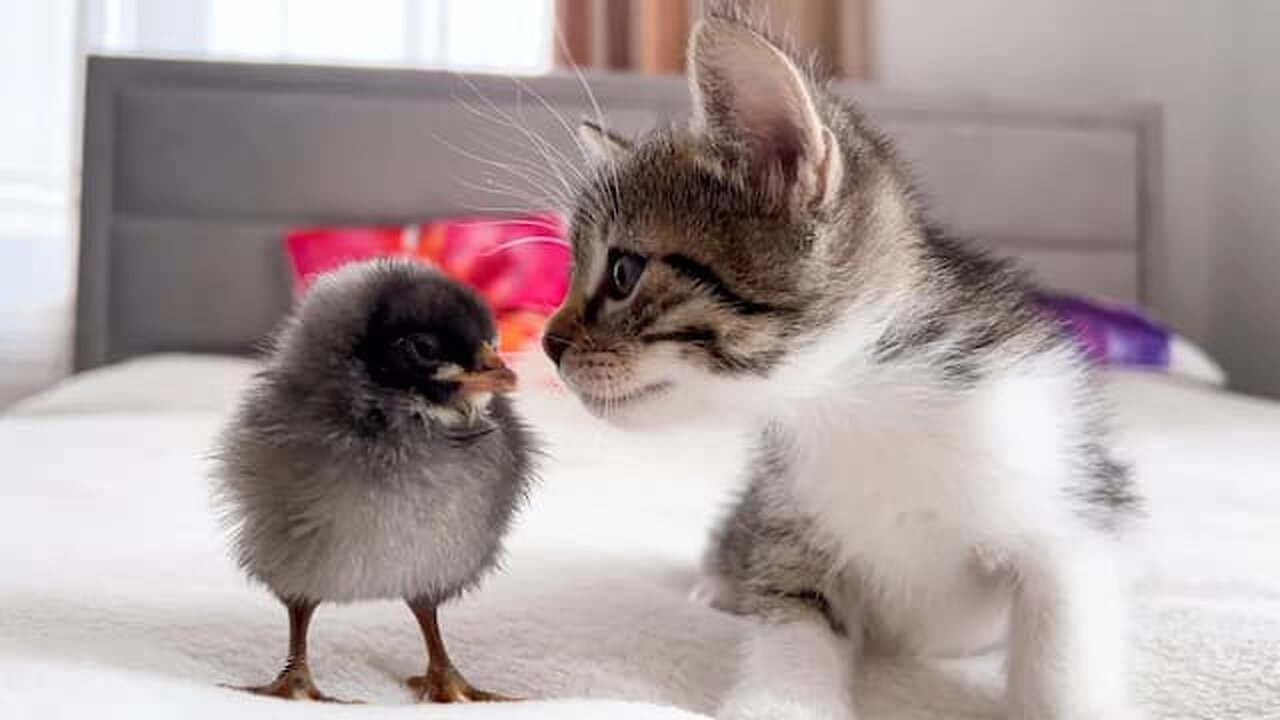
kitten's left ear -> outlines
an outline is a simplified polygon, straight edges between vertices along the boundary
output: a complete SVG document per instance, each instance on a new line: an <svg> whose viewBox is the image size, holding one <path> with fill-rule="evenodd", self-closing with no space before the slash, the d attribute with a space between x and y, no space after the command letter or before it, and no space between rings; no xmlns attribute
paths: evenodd
<svg viewBox="0 0 1280 720"><path fill-rule="evenodd" d="M633 148L631 142L590 121L583 121L578 128L578 137L581 145L590 162L593 166L609 163L617 163L629 156Z"/></svg>
<svg viewBox="0 0 1280 720"><path fill-rule="evenodd" d="M817 112L808 79L784 52L749 27L733 20L714 18L702 21L691 36L689 76L694 103L694 126L730 154L730 159L747 170L747 182L770 201L812 207L823 205L837 194L842 176L841 156L837 140Z"/></svg>

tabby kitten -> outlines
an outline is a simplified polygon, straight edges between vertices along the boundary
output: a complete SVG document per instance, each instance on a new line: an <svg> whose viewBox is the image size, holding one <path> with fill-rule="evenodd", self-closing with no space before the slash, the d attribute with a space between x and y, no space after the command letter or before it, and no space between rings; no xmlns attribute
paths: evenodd
<svg viewBox="0 0 1280 720"><path fill-rule="evenodd" d="M1029 303L1022 277L1007 265L958 245L929 227L892 145L849 103L830 94L762 31L739 18L716 14L695 29L688 52L694 109L689 127L655 131L635 145L590 125L581 134L598 159L593 181L580 196L572 222L575 267L571 291L543 340L566 383L588 408L614 422L651 427L697 417L749 414L761 422L745 493L714 535L703 590L715 606L761 620L746 647L738 681L720 708L722 718L854 718L851 682L858 657L873 649L935 654L970 653L1006 641L1009 716L1024 720L1131 718L1124 687L1124 597L1119 538L1139 504L1125 469L1111 459L1104 422L1086 366L1067 338Z"/></svg>

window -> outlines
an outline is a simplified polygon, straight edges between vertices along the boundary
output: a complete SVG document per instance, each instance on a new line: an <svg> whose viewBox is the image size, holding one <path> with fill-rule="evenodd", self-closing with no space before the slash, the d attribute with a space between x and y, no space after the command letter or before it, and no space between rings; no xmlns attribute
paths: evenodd
<svg viewBox="0 0 1280 720"><path fill-rule="evenodd" d="M541 72L550 66L553 9L551 0L84 0L88 47L93 50L156 53L205 58L330 63L389 64L509 72Z"/></svg>
<svg viewBox="0 0 1280 720"><path fill-rule="evenodd" d="M549 0L0 0L0 135L0 404L57 376L68 365L75 250L73 233L78 184L79 108L84 53L99 52L191 58L434 67L510 73L542 72L551 66L554 8Z"/></svg>

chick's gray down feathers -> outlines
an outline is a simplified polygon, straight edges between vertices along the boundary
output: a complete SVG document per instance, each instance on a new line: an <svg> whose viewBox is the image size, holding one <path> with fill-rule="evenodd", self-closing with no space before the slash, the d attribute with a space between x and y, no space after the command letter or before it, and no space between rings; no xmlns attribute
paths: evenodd
<svg viewBox="0 0 1280 720"><path fill-rule="evenodd" d="M531 437L505 397L493 396L485 407L441 405L407 390L378 382L359 350L389 317L398 322L448 322L492 336L492 319L474 294L418 263L382 262L350 266L320 279L275 338L270 356L222 439L215 475L239 565L281 598L344 602L383 598L414 598L437 605L473 586L498 560L502 538L531 481Z"/></svg>

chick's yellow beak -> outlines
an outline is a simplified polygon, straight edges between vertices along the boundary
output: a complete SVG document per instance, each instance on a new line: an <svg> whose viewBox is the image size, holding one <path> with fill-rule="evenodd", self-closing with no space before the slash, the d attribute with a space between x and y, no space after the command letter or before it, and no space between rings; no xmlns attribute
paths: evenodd
<svg viewBox="0 0 1280 720"><path fill-rule="evenodd" d="M480 369L460 374L452 380L461 385L465 393L502 393L514 391L517 385L517 377L513 371L508 368L491 345L483 344L478 354L476 366Z"/></svg>

